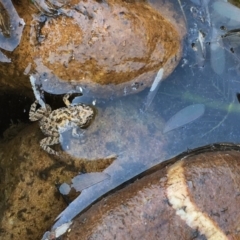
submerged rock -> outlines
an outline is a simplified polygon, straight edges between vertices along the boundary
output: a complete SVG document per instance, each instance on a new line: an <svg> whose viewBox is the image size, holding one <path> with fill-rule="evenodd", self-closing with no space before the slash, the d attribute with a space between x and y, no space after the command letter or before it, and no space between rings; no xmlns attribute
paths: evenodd
<svg viewBox="0 0 240 240"><path fill-rule="evenodd" d="M164 124L163 118L153 112L146 114L142 113L140 108L142 107L141 98L137 96L136 97L128 96L123 99L111 103L105 108L100 108L99 106L95 119L86 130L82 132L83 136L79 138L69 138L69 133L63 136L62 148L70 155L78 158L95 159L99 157L105 157L113 155L117 155L119 164L123 164L126 160L126 164L134 162L148 166L151 164L151 160L165 156L165 148L168 141L168 137L163 135L162 131Z"/></svg>
<svg viewBox="0 0 240 240"><path fill-rule="evenodd" d="M111 185L113 189L118 185L120 181L126 181L128 174L135 175L137 170L141 168L147 169L154 164L155 159L163 159L166 154L165 148L167 140L162 134L163 123L160 117L152 113L147 115L141 114L137 105L129 104L128 98L132 98L136 97L136 102L141 105L138 96L130 96L116 102L112 101L112 105L105 108L99 108L98 113L93 122L88 128L83 130L77 138L72 136L72 131L66 132L62 139L62 146L68 153L58 150L59 146L51 146L59 152L60 157L49 154L40 147L40 140L44 137L37 123L31 126L19 127L19 129L11 129L3 134L7 138L4 142L0 142L0 171L4 171L0 178L0 188L5 190L0 199L0 239L19 239L39 239L42 234L54 221L56 217L66 206L63 200L58 193L55 184L72 181L71 187L78 191L84 189L97 183L104 189L108 189ZM87 184L82 185L84 179L79 176L79 172L100 172L108 170L104 177L100 176L84 175ZM93 196L99 197L98 191L94 191ZM71 191L69 198L77 197ZM78 212L79 207L73 211Z"/></svg>
<svg viewBox="0 0 240 240"><path fill-rule="evenodd" d="M139 110L143 105L139 95L135 95L112 101L106 106L98 109L95 119L88 128L80 133L79 138L69 138L70 133L63 134L62 139L62 147L68 154L77 158L95 159L104 158L115 155L115 159L111 165L104 170L104 174L108 174L109 178L88 188L83 190L79 196L59 215L59 219L56 223L56 227L61 226L63 222L69 221L98 198L128 180L156 164L166 159L166 153L168 138L161 133L164 125L163 121L159 115L152 112L146 114Z"/></svg>
<svg viewBox="0 0 240 240"><path fill-rule="evenodd" d="M181 56L182 48L181 41L186 29L182 19L170 3L158 3L152 6L144 1L132 1L128 2L117 0L110 0L102 2L89 0L85 1L70 0L65 4L49 6L43 3L46 1L35 1L36 5L43 12L39 15L34 5L25 0L20 5L16 5L17 10L26 23L21 43L11 55L12 63L1 65L0 71L4 77L1 81L1 86L8 87L10 78L13 89L15 80L18 86L30 88L26 74L34 73L43 86L44 90L53 93L62 93L70 90L78 86L85 87L96 96L101 96L121 95L138 92L151 85L156 74L160 68L164 68L164 77L168 76L176 66Z"/></svg>
<svg viewBox="0 0 240 240"><path fill-rule="evenodd" d="M240 204L240 179L239 174L240 168L239 153L239 149L231 151L229 147L223 147L221 151L212 152L213 147L191 152L188 156L173 159L169 162L160 165L150 170L140 179L120 190L104 198L74 220L67 234L63 239L144 239L225 239L236 239L240 237L239 224L240 214L239 210Z"/></svg>

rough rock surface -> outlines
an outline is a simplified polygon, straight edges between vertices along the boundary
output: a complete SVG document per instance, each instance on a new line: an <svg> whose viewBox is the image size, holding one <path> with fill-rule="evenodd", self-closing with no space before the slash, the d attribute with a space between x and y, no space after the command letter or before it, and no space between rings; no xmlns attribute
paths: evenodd
<svg viewBox="0 0 240 240"><path fill-rule="evenodd" d="M41 3L39 8L44 12L40 16L35 6L27 0L23 0L15 6L20 17L24 19L25 25L20 44L11 54L4 52L11 59L12 63L1 63L0 68L1 77L0 85L2 89L11 88L30 89L28 74L34 72L46 91L53 93L62 93L72 89L76 85L86 87L95 95L101 96L122 95L139 91L152 84L153 79L160 68L164 68L164 77L168 76L178 64L182 50L181 41L185 31L183 21L173 9L172 4L162 3L151 5L143 1L128 1L112 0L101 2L89 0L85 1L68 0L68 3L60 8L55 7L61 14L57 16L53 13L46 12L40 7L45 1L36 1Z"/></svg>
<svg viewBox="0 0 240 240"><path fill-rule="evenodd" d="M30 239L35 240L41 238L42 234L54 220L57 215L66 207L66 203L57 191L56 184L66 181L70 181L72 177L77 175L81 171L101 171L107 167L113 161L108 159L106 160L102 159L98 161L89 161L78 159L78 166L71 165L67 165L52 157L40 149L39 145L39 141L43 136L36 123L27 127L10 140L5 142L1 142L0 149L0 187L2 190L0 198L0 239Z"/></svg>
<svg viewBox="0 0 240 240"><path fill-rule="evenodd" d="M239 174L240 168L239 151L220 151L218 152L206 152L184 158L171 165L164 167L160 164L152 173L146 176L98 202L85 212L75 219L67 234L64 239L140 239L239 239L240 235L239 223L240 219L240 214L239 210L240 204L240 179Z"/></svg>

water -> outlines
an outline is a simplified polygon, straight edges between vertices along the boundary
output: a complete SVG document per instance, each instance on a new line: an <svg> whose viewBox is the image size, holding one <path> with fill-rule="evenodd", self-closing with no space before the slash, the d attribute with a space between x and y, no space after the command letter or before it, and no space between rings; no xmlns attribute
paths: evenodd
<svg viewBox="0 0 240 240"><path fill-rule="evenodd" d="M185 124L161 136L168 142L163 149L159 149L156 153L157 158L152 157L148 159L148 164L139 164L145 161L138 158L137 163L131 160L136 159L137 154L120 147L119 151L123 152L111 166L103 171L111 176L111 180L107 180L84 190L78 198L63 212L58 217L54 227L60 226L62 223L67 222L74 216L94 201L101 195L114 188L135 175L145 170L151 166L174 156L184 151L209 144L220 142L226 142L239 143L240 139L240 131L238 126L240 118L239 114L240 110L240 106L237 95L240 90L239 85L239 74L236 67L239 63L239 57L237 53L229 50L234 44L226 45L218 41L224 33L220 27L224 21L218 15L214 23L217 27L217 31L213 33L209 25L207 13L202 6L195 5L188 2L182 1L187 19L189 22L189 33L185 42L185 49L183 58L178 66L174 71L161 85L156 95L148 109L138 115L139 119L148 117L152 118L157 116L160 121L167 121L178 112L182 109L193 104L200 104L205 106L204 114L189 124L187 117ZM117 110L121 102L125 102L125 107L130 106L136 109L141 109L141 103L147 96L150 90L146 90L138 95L140 100L134 102L135 96L128 97L127 103L122 99L118 99L107 103L108 107L115 104L118 105L113 109ZM196 51L192 48L193 44L198 41L192 33L192 30L196 31L200 30L204 32L205 38ZM142 139L142 145L144 150L151 155L152 148L148 146L144 148L147 142ZM165 125L159 128L153 130L163 133ZM191 9L193 6L197 9L197 13L192 14ZM130 158L131 154L136 154L132 159ZM121 171L116 171L121 165ZM167 153L162 155L163 150ZM210 20L212 21L211 16L211 9L210 14ZM235 45L235 50L239 47Z"/></svg>
<svg viewBox="0 0 240 240"><path fill-rule="evenodd" d="M183 57L178 66L168 78L162 81L156 93L146 107L146 101L149 95L149 88L137 94L115 98L103 98L88 95L88 91L83 87L82 91L83 95L75 99L75 103L80 102L91 104L94 100L97 113L93 122L87 129L83 129L80 139L74 138L67 132L63 135L62 148L69 154L77 158L82 158L93 160L113 155L117 156L112 164L102 171L110 177L84 189L79 197L70 204L58 217L53 229L71 220L79 213L104 194L142 172L155 165L190 149L214 143L223 142L240 143L240 130L238 126L240 118L240 107L238 96L240 91L239 68L239 54L238 35L236 34L230 38L226 34L238 24L226 19L226 17L216 13L213 8L204 1L181 1L182 8L186 17L188 28L188 33L184 42ZM204 107L204 112L194 119L188 111L189 118L180 114L176 115L179 120L180 125L170 131L165 131L167 121L184 108L197 104ZM70 90L76 90L75 86L64 84L63 88L57 88L56 94L62 94ZM47 82L43 87L45 91L53 93L56 86ZM51 73L46 70L44 78L51 78ZM180 9L177 1L175 9Z"/></svg>

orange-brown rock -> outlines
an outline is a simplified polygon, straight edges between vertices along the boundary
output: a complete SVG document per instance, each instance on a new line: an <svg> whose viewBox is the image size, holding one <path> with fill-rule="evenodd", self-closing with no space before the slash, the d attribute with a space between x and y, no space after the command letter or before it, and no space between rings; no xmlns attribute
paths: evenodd
<svg viewBox="0 0 240 240"><path fill-rule="evenodd" d="M164 78L171 73L178 63L182 50L181 41L185 31L183 21L173 9L172 5L168 3L158 3L158 5L150 5L144 1L132 1L110 0L102 2L90 0L84 1L69 0L67 4L58 9L60 15L48 14L39 16L33 4L26 0L22 0L20 5L15 5L18 13L26 23L20 44L10 56L8 52L4 52L7 56L11 57L12 63L5 63L0 65L0 71L2 78L0 84L1 88L14 88L18 85L22 89L30 89L28 73L36 72L46 91L58 93L66 91L72 88L63 84L79 85L87 88L96 95L100 96L121 95L140 91L151 84L159 69L164 68Z"/></svg>
<svg viewBox="0 0 240 240"><path fill-rule="evenodd" d="M240 159L240 155L238 151L218 151L214 152L208 151L198 154L191 154L187 157L172 161L165 167L161 164L152 170L151 174L146 176L98 202L85 212L75 219L64 239L72 240L79 239L163 239L185 239L240 239L240 230L239 226L240 222Z"/></svg>

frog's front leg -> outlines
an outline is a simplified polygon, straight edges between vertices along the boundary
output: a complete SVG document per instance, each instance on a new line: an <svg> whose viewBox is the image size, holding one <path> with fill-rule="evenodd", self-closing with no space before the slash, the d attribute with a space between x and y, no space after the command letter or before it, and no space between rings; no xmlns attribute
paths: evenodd
<svg viewBox="0 0 240 240"><path fill-rule="evenodd" d="M54 145L57 144L61 143L60 142L60 140L59 136L55 137L53 136L49 136L51 137L47 137L41 140L40 143L41 148L50 154L53 154L59 156L59 153L48 146Z"/></svg>
<svg viewBox="0 0 240 240"><path fill-rule="evenodd" d="M72 136L75 138L80 138L84 136L84 130L77 128L72 128Z"/></svg>

